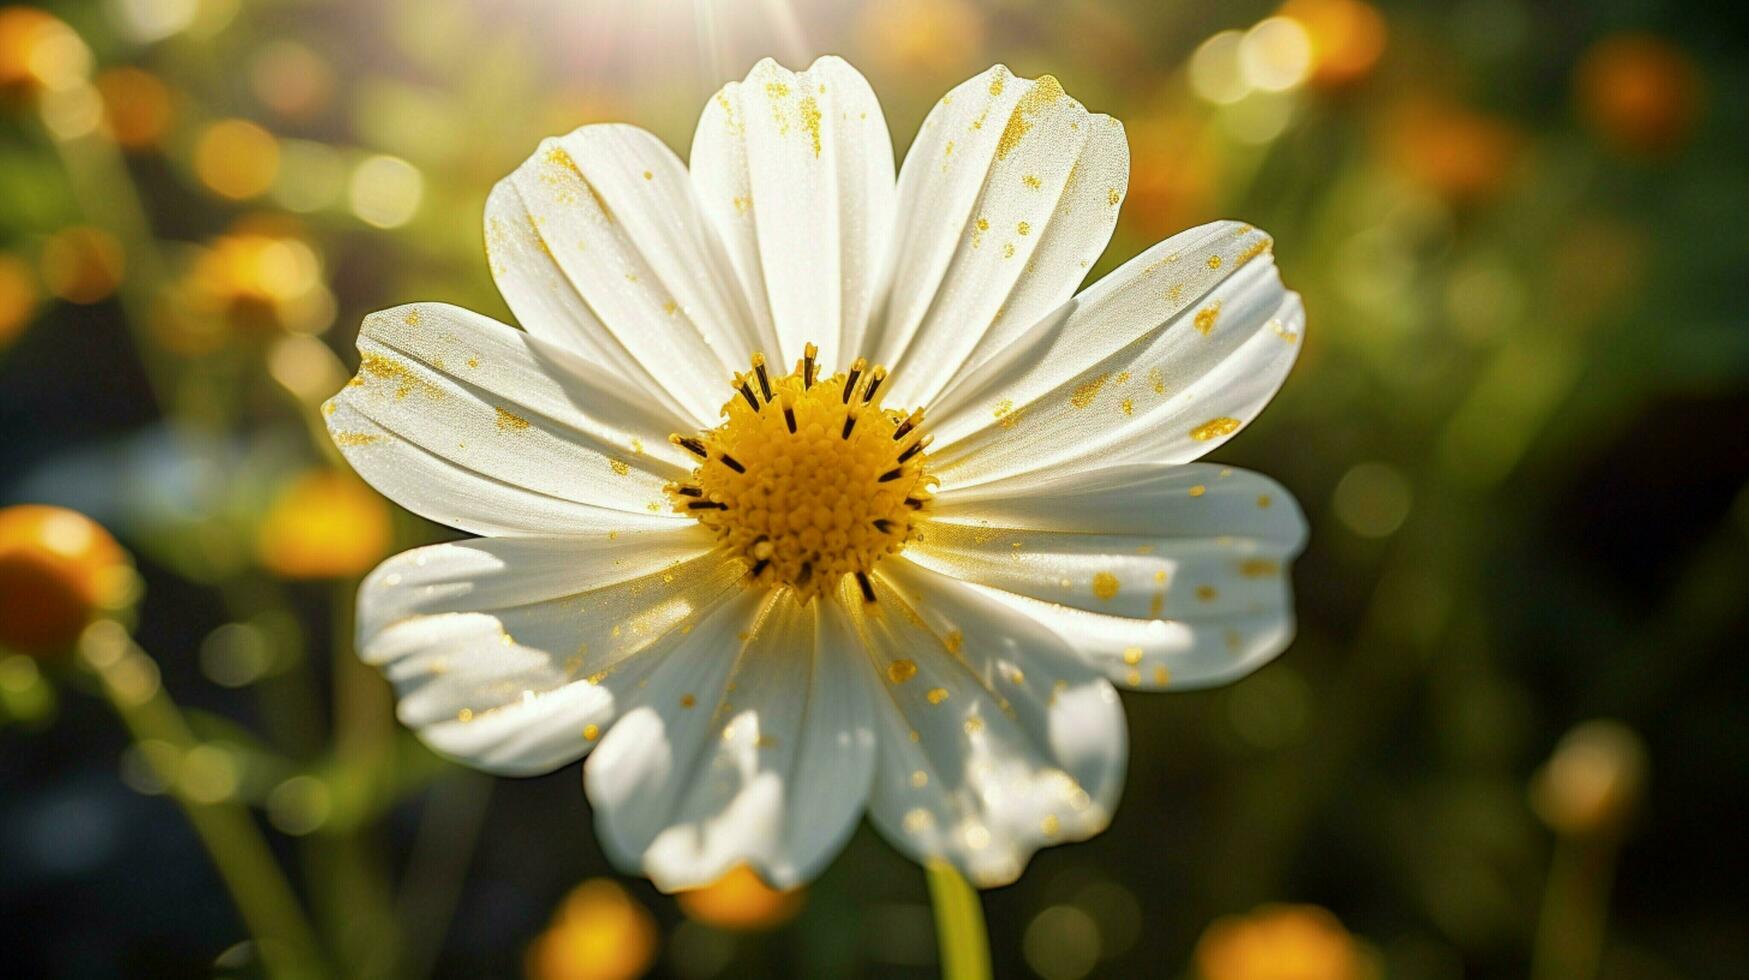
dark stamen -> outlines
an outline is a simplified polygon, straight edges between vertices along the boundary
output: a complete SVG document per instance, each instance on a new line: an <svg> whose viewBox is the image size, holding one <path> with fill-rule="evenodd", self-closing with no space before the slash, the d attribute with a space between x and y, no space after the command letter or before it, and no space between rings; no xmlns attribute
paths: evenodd
<svg viewBox="0 0 1749 980"><path fill-rule="evenodd" d="M694 438L671 435L670 440L673 444L681 447L704 459L708 459L708 453L700 440Z"/></svg>
<svg viewBox="0 0 1749 980"><path fill-rule="evenodd" d="M914 443L897 457L897 461L901 464L905 463L923 449L922 439Z"/></svg>
<svg viewBox="0 0 1749 980"><path fill-rule="evenodd" d="M757 578L770 564L770 559L758 559L752 567L750 573L752 577Z"/></svg>
<svg viewBox="0 0 1749 980"><path fill-rule="evenodd" d="M872 401L878 389L884 380L886 376L884 372L878 370L871 375L869 384L867 389L864 393L863 399L865 403Z"/></svg>
<svg viewBox="0 0 1749 980"><path fill-rule="evenodd" d="M903 466L888 471L880 476L877 482L891 482L903 474Z"/></svg>
<svg viewBox="0 0 1749 980"><path fill-rule="evenodd" d="M921 499L908 497L904 502L906 506L912 509L921 509L924 503Z"/></svg>
<svg viewBox="0 0 1749 980"><path fill-rule="evenodd" d="M760 408L760 405L753 393L750 386L743 381L739 386L739 390L742 394L752 409L757 412Z"/></svg>
<svg viewBox="0 0 1749 980"><path fill-rule="evenodd" d="M746 469L742 464L727 453L723 453L719 457L722 463L738 473L745 473Z"/></svg>
<svg viewBox="0 0 1749 980"><path fill-rule="evenodd" d="M764 359L762 355L756 354L753 359L753 363L759 382L761 391L766 401L770 401L772 397L768 376Z"/></svg>
<svg viewBox="0 0 1749 980"><path fill-rule="evenodd" d="M797 426L792 406L784 405L784 415L789 432L794 435L797 431Z"/></svg>
<svg viewBox="0 0 1749 980"><path fill-rule="evenodd" d="M876 596L869 578L867 574L861 571L854 573L866 602L873 603L876 601Z"/></svg>
<svg viewBox="0 0 1749 980"><path fill-rule="evenodd" d="M694 501L687 504L688 510L729 510L728 506L724 503L705 500L700 501Z"/></svg>
<svg viewBox="0 0 1749 980"><path fill-rule="evenodd" d="M884 533L890 533L892 528L892 522L884 518L876 519L872 522L876 529Z"/></svg>
<svg viewBox="0 0 1749 980"><path fill-rule="evenodd" d="M851 414L846 417L841 436L844 439L848 440L856 424L858 418L855 414Z"/></svg>
<svg viewBox="0 0 1749 980"><path fill-rule="evenodd" d="M919 417L916 412L898 426L893 435L893 440L898 441L915 428Z"/></svg>
<svg viewBox="0 0 1749 980"><path fill-rule="evenodd" d="M797 584L804 586L808 585L811 580L813 572L813 565L811 560L804 560L800 567Z"/></svg>
<svg viewBox="0 0 1749 980"><path fill-rule="evenodd" d="M703 496L703 492L702 488L694 486L680 486L676 492L683 496L699 498Z"/></svg>
<svg viewBox="0 0 1749 980"><path fill-rule="evenodd" d="M816 365L817 348L814 344L810 343L805 346L803 365L804 388L811 388L814 382Z"/></svg>
<svg viewBox="0 0 1749 980"><path fill-rule="evenodd" d="M861 373L860 369L853 366L849 371L842 394L842 400L844 404L848 404L854 392Z"/></svg>

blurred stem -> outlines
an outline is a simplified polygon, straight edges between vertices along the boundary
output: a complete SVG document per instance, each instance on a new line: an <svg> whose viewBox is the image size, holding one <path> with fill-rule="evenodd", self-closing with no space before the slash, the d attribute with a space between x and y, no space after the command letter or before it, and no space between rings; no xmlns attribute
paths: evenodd
<svg viewBox="0 0 1749 980"><path fill-rule="evenodd" d="M935 917L943 980L988 980L992 977L985 924L979 894L951 864L942 860L933 860L926 865L926 869Z"/></svg>
<svg viewBox="0 0 1749 980"><path fill-rule="evenodd" d="M426 800L397 899L397 918L408 941L402 956L403 974L412 977L429 976L441 951L471 863L472 854L482 828L493 788L492 779L473 772L456 771L452 777L435 782Z"/></svg>
<svg viewBox="0 0 1749 980"><path fill-rule="evenodd" d="M217 867L270 975L277 977L311 977L324 975L315 937L292 890L250 814L238 803L193 798L179 779L175 763L198 744L182 713L162 687L155 662L133 642L121 624L105 620L88 629L78 645L79 661L99 677L105 695L138 746L153 742L171 745L176 753L141 752L183 810Z"/></svg>
<svg viewBox="0 0 1749 980"><path fill-rule="evenodd" d="M1557 841L1552 859L1536 933L1531 974L1532 980L1590 980L1597 976L1606 928L1607 912L1616 848L1613 840L1562 835Z"/></svg>

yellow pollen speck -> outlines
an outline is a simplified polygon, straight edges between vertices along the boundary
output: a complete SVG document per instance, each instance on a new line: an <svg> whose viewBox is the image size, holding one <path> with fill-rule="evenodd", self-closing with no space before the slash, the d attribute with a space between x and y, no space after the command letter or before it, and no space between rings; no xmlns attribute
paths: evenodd
<svg viewBox="0 0 1749 980"><path fill-rule="evenodd" d="M1125 398L1120 403L1120 408L1125 416L1133 415L1133 400L1129 398Z"/></svg>
<svg viewBox="0 0 1749 980"><path fill-rule="evenodd" d="M810 134L812 150L815 157L820 158L822 147L821 125L822 115L815 98L810 96L801 100L799 107L803 126Z"/></svg>
<svg viewBox="0 0 1749 980"><path fill-rule="evenodd" d="M1194 497L1198 497L1203 496L1206 492L1206 486L1199 484L1191 487L1188 491L1189 496Z"/></svg>
<svg viewBox="0 0 1749 980"><path fill-rule="evenodd" d="M943 637L943 644L949 653L957 655L962 651L964 643L964 635L960 630L954 629L948 631Z"/></svg>
<svg viewBox="0 0 1749 980"><path fill-rule="evenodd" d="M1031 117L1036 117L1040 112L1060 99L1064 94L1061 84L1052 76L1047 74L1040 77L1026 93L1018 100L998 141L996 153L998 160L1005 159L1032 127Z"/></svg>
<svg viewBox="0 0 1749 980"><path fill-rule="evenodd" d="M1005 398L994 407L993 414L1003 428L1011 429L1016 425L1020 418L1024 414L1024 410L1017 410L1011 400Z"/></svg>
<svg viewBox="0 0 1749 980"><path fill-rule="evenodd" d="M983 729L984 725L983 720L979 717L973 716L967 718L964 723L964 730L968 735L975 734Z"/></svg>
<svg viewBox="0 0 1749 980"><path fill-rule="evenodd" d="M1217 300L1201 310L1194 316L1194 328L1205 337L1210 334L1215 325L1221 309L1221 303Z"/></svg>
<svg viewBox="0 0 1749 980"><path fill-rule="evenodd" d="M1049 814L1042 818L1040 826L1043 833L1048 836L1057 836L1060 832L1060 819L1054 814Z"/></svg>
<svg viewBox="0 0 1749 980"><path fill-rule="evenodd" d="M582 733L585 740L593 742L597 740L600 736L600 729L598 725L592 723L585 726Z"/></svg>
<svg viewBox="0 0 1749 980"><path fill-rule="evenodd" d="M911 679L917 672L916 664L908 659L898 659L890 663L887 670L888 679L894 684L901 684Z"/></svg>
<svg viewBox="0 0 1749 980"><path fill-rule="evenodd" d="M1168 670L1165 666L1157 666L1154 671L1154 680L1155 684L1163 687L1168 685L1170 680L1170 674Z"/></svg>
<svg viewBox="0 0 1749 980"><path fill-rule="evenodd" d="M1119 581L1116 576L1108 572L1095 573L1092 582L1092 589L1095 596L1104 601L1109 601L1117 595L1119 590Z"/></svg>
<svg viewBox="0 0 1749 980"><path fill-rule="evenodd" d="M474 718L475 714L471 709L463 708L458 711L456 716L458 721L464 723L471 722Z"/></svg>
<svg viewBox="0 0 1749 980"><path fill-rule="evenodd" d="M1141 648L1133 646L1127 648L1122 651L1122 658L1125 664L1133 666L1139 664L1143 657L1143 652Z"/></svg>
<svg viewBox="0 0 1749 980"><path fill-rule="evenodd" d="M1166 390L1165 378L1163 372L1157 367L1149 370L1148 379L1150 386L1157 395L1164 395Z"/></svg>
<svg viewBox="0 0 1749 980"><path fill-rule="evenodd" d="M1112 188L1108 190L1107 200L1109 205L1116 206L1121 202L1121 195L1117 189Z"/></svg>
<svg viewBox="0 0 1749 980"><path fill-rule="evenodd" d="M938 705L949 698L949 693L946 689L937 687L926 693L926 698L931 705Z"/></svg>
<svg viewBox="0 0 1749 980"><path fill-rule="evenodd" d="M1208 268L1212 270L1218 270L1222 264L1222 258L1218 255L1211 255L1207 261Z"/></svg>
<svg viewBox="0 0 1749 980"><path fill-rule="evenodd" d="M624 461L616 459L610 459L609 464L611 469L616 475L625 476L629 474L629 464Z"/></svg>
<svg viewBox="0 0 1749 980"><path fill-rule="evenodd" d="M1280 571L1279 563L1267 559L1253 558L1242 561L1239 566L1240 574L1247 578L1262 578L1271 576Z"/></svg>
<svg viewBox="0 0 1749 980"><path fill-rule="evenodd" d="M1206 441L1230 434L1240 428L1240 422L1236 419L1229 417L1217 417L1190 430L1190 437L1197 441Z"/></svg>
<svg viewBox="0 0 1749 980"><path fill-rule="evenodd" d="M476 357L470 357L466 363L469 368L477 369L480 365L480 360Z"/></svg>
<svg viewBox="0 0 1749 980"><path fill-rule="evenodd" d="M333 435L334 442L341 447L355 447L369 445L380 441L381 437L376 434L348 432L338 432Z"/></svg>
<svg viewBox="0 0 1749 980"><path fill-rule="evenodd" d="M903 820L903 826L907 832L915 834L924 832L932 826L934 821L932 816L928 811L921 808L913 808L907 812Z"/></svg>
<svg viewBox="0 0 1749 980"><path fill-rule="evenodd" d="M1141 682L1141 675L1139 671L1135 670L1129 670L1125 676L1125 683L1130 686L1139 686Z"/></svg>
<svg viewBox="0 0 1749 980"><path fill-rule="evenodd" d="M675 315L678 310L678 303L672 299L663 304L662 310L669 316Z"/></svg>
<svg viewBox="0 0 1749 980"><path fill-rule="evenodd" d="M405 323L410 326L416 326L420 323L421 315L418 310L410 310L405 313L404 318Z"/></svg>
<svg viewBox="0 0 1749 980"><path fill-rule="evenodd" d="M653 179L653 172L646 170L643 174L644 179L648 181Z"/></svg>
<svg viewBox="0 0 1749 980"><path fill-rule="evenodd" d="M929 779L928 774L922 770L916 770L911 774L910 781L912 787L917 788L922 788L928 785Z"/></svg>
<svg viewBox="0 0 1749 980"><path fill-rule="evenodd" d="M1024 236L1030 234L1030 222L1022 221L1017 224L1017 230L1020 235Z"/></svg>
<svg viewBox="0 0 1749 980"><path fill-rule="evenodd" d="M496 425L501 431L526 430L530 428L532 423L527 419L499 406L496 410Z"/></svg>
<svg viewBox="0 0 1749 980"><path fill-rule="evenodd" d="M731 202L735 210L739 214L746 214L750 208L752 203L750 195L734 196Z"/></svg>
<svg viewBox="0 0 1749 980"><path fill-rule="evenodd" d="M690 709L696 705L696 699L693 694L689 693L683 695L680 699L680 705L684 708Z"/></svg>
<svg viewBox="0 0 1749 980"><path fill-rule="evenodd" d="M361 360L361 375L367 374L377 379L394 382L395 386L394 398L400 400L416 391L432 399L443 398L444 392L436 384L422 377L406 364L384 355L373 353L363 353Z"/></svg>
<svg viewBox="0 0 1749 980"><path fill-rule="evenodd" d="M1256 502L1257 506L1261 509L1266 509L1270 507L1272 502L1271 497L1265 494L1266 495L1259 495Z"/></svg>
<svg viewBox="0 0 1749 980"><path fill-rule="evenodd" d="M1091 378L1076 387L1069 399L1072 406L1077 409L1083 409L1089 406L1110 377L1109 373L1102 373Z"/></svg>
<svg viewBox="0 0 1749 980"><path fill-rule="evenodd" d="M1027 174L1022 177L1022 181L1025 186L1032 189L1040 189L1042 185L1040 178L1032 174Z"/></svg>
<svg viewBox="0 0 1749 980"><path fill-rule="evenodd" d="M1012 258L1016 253L1016 248L1014 244L1010 242L1011 243L1004 243L1003 250L1003 254L1004 258Z"/></svg>
<svg viewBox="0 0 1749 980"><path fill-rule="evenodd" d="M992 71L992 78L988 88L990 96L1000 96L1004 89L1007 75L1005 71L1000 68L997 68Z"/></svg>
<svg viewBox="0 0 1749 980"><path fill-rule="evenodd" d="M1273 244L1271 239L1267 237L1262 237L1238 256L1235 262L1235 268L1242 267L1254 259L1270 250Z"/></svg>
<svg viewBox="0 0 1749 980"><path fill-rule="evenodd" d="M1196 598L1200 601L1205 602L1210 602L1214 600L1218 597L1218 591L1212 586L1204 584L1197 587L1195 591Z"/></svg>

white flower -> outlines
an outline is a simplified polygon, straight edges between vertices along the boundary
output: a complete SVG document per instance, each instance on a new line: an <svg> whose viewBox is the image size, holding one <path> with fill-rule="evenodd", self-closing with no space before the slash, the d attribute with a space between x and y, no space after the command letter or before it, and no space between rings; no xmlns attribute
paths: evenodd
<svg viewBox="0 0 1749 980"><path fill-rule="evenodd" d="M913 859L948 858L980 886L1013 881L1035 848L1100 832L1118 802L1128 750L1116 683L1137 689L1198 688L1243 676L1281 650L1293 631L1284 564L1302 547L1305 523L1291 497L1264 476L1195 462L1260 412L1295 360L1304 312L1275 269L1266 234L1222 221L1168 239L1071 299L1112 233L1127 180L1128 148L1119 122L1088 112L1049 77L1018 79L1000 65L952 90L929 114L897 179L883 112L865 80L845 61L826 57L799 74L765 61L706 105L687 165L651 134L625 125L594 125L546 142L490 195L485 226L491 272L526 333L454 307L418 303L366 318L359 376L327 406L333 438L363 477L414 512L483 537L402 553L373 572L360 591L360 649L398 688L400 718L440 753L496 773L539 774L588 754L584 781L607 852L668 890L704 884L744 863L781 888L817 875L868 810L879 831Z"/></svg>

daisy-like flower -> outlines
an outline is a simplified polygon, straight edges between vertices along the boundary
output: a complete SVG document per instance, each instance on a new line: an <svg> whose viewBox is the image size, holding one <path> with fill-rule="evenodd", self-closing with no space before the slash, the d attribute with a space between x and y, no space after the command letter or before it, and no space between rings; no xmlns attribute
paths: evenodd
<svg viewBox="0 0 1749 980"><path fill-rule="evenodd" d="M864 77L829 57L795 74L767 60L706 104L687 165L650 133L624 125L591 125L546 142L490 195L485 221L489 266L523 331L448 305L406 305L365 319L360 374L327 406L332 436L365 479L414 512L482 537L408 551L377 568L360 590L359 650L396 685L400 717L440 753L495 773L541 774L588 754L583 779L607 853L667 890L705 885L743 864L780 889L817 875L867 811L882 834L911 858L948 860L983 887L1013 881L1036 848L1098 833L1117 805L1128 751L1117 685L1146 690L1204 687L1242 676L1281 650L1293 631L1285 565L1303 544L1304 522L1290 495L1264 476L1193 461L1222 444L1262 410L1295 360L1304 319L1299 297L1282 287L1267 235L1234 221L1209 224L1160 243L1080 294L1073 293L1110 238L1128 178L1123 127L1070 98L1054 78L1020 79L999 65L953 89L929 114L897 178L883 112Z"/></svg>

